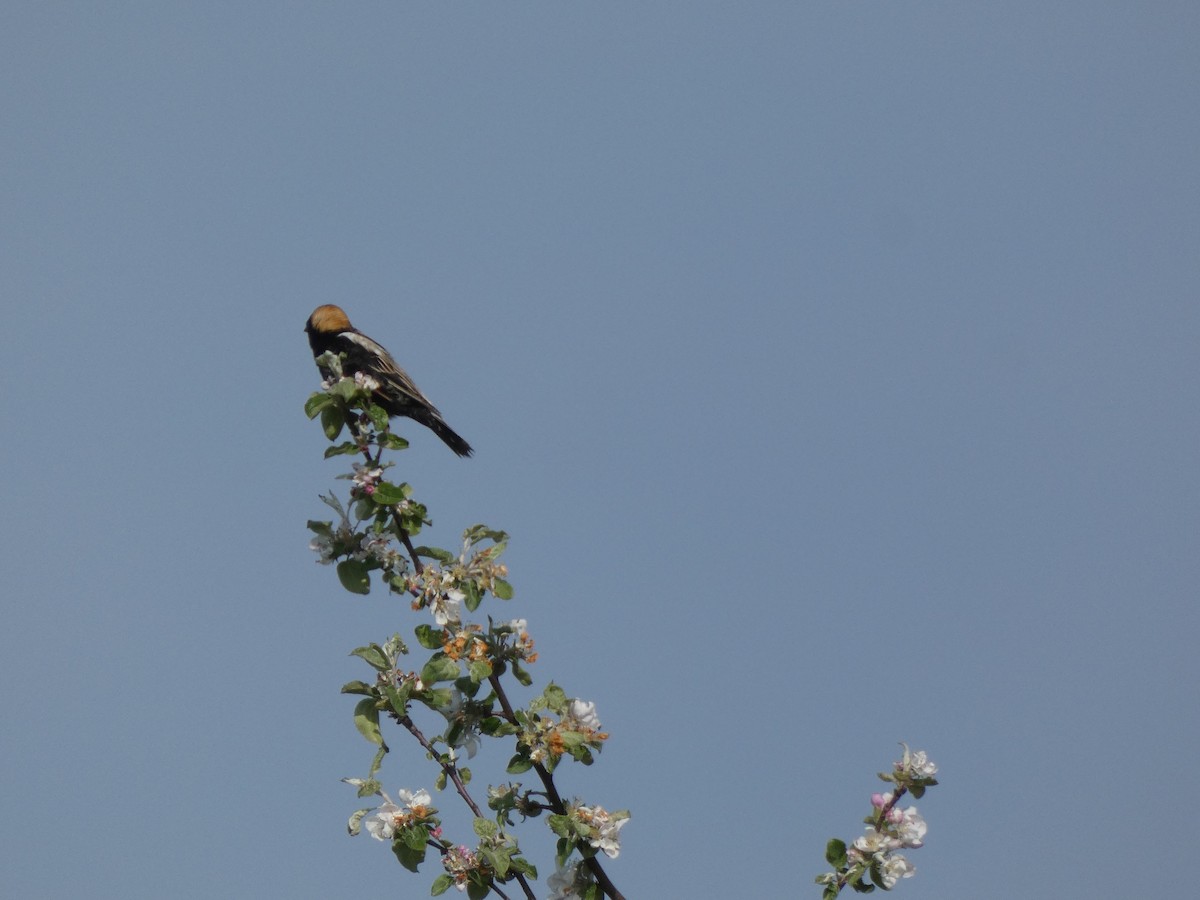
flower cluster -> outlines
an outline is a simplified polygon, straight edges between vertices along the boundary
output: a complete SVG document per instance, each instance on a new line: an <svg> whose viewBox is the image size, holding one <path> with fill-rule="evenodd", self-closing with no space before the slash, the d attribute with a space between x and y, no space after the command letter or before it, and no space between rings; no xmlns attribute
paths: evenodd
<svg viewBox="0 0 1200 900"><path fill-rule="evenodd" d="M486 659L488 654L489 647L487 642L479 636L482 631L482 627L476 624L469 624L464 627L446 630L442 651L448 658L455 660L465 659L469 661L476 661Z"/></svg>
<svg viewBox="0 0 1200 900"><path fill-rule="evenodd" d="M461 621L461 607L466 595L457 585L459 580L453 571L439 569L431 565L426 565L419 574L408 577L406 589L416 598L411 602L414 611L427 608L432 611L435 621L439 626L456 625Z"/></svg>
<svg viewBox="0 0 1200 900"><path fill-rule="evenodd" d="M473 851L462 844L448 849L441 859L442 863L454 885L458 890L462 891L466 889L469 876L479 869L479 858Z"/></svg>
<svg viewBox="0 0 1200 900"><path fill-rule="evenodd" d="M375 493L377 484L383 477L383 468L378 466L368 466L355 462L352 466L353 473L350 479L353 483L352 496L370 496Z"/></svg>
<svg viewBox="0 0 1200 900"><path fill-rule="evenodd" d="M380 841L394 840L399 832L416 824L422 824L433 821L433 829L437 824L433 817L438 811L431 806L431 798L428 792L424 790L413 792L403 789L397 792L403 805L395 803L386 793L380 792L385 802L367 819L365 827L370 835Z"/></svg>
<svg viewBox="0 0 1200 900"><path fill-rule="evenodd" d="M527 630L527 621L523 619L514 619L509 622L494 626L493 633L499 645L497 655L502 659L520 660L531 664L536 662L538 655L534 649L534 642Z"/></svg>
<svg viewBox="0 0 1200 900"><path fill-rule="evenodd" d="M935 785L936 766L923 751L911 752L905 744L903 758L895 763L891 773L880 773L879 778L896 784L896 791L871 795L872 814L865 819L868 828L848 847L839 839L830 840L826 850L826 859L835 869L817 877L817 883L825 885L824 899L836 898L843 887L850 886L859 891L866 891L876 886L890 891L900 879L912 877L916 868L899 850L922 847L928 826L914 805L902 809L896 804L906 792L920 798L927 787Z"/></svg>
<svg viewBox="0 0 1200 900"><path fill-rule="evenodd" d="M619 831L629 820L630 816L627 810L610 812L600 805L584 805L577 800L566 807L566 814L549 816L548 825L561 838L558 862L560 866L566 862L565 855L561 853L562 846L586 845L590 850L584 856L595 855L598 851L610 858L616 858L620 851ZM563 885L578 883L580 874L577 870L573 878L566 872L560 873L558 880L560 893L565 889Z"/></svg>
<svg viewBox="0 0 1200 900"><path fill-rule="evenodd" d="M575 699L567 699L559 687L552 684L530 705L530 711L518 717L522 727L518 737L519 746L530 763L543 766L552 771L564 754L568 754L587 765L593 762L592 749L599 751L610 735L602 731L593 703ZM536 711L545 707L559 716L557 720Z"/></svg>
<svg viewBox="0 0 1200 900"><path fill-rule="evenodd" d="M630 820L627 812L610 813L599 805L593 806L577 805L569 812L577 821L576 830L593 848L602 852L610 858L616 858L619 854L619 830Z"/></svg>

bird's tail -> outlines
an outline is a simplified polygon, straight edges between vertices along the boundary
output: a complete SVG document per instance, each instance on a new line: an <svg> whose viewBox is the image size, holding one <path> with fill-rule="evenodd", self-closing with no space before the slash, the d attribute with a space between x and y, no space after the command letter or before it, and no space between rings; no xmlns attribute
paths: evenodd
<svg viewBox="0 0 1200 900"><path fill-rule="evenodd" d="M458 434L439 417L433 415L424 423L455 453L461 457L470 457L473 453L473 449L469 443Z"/></svg>

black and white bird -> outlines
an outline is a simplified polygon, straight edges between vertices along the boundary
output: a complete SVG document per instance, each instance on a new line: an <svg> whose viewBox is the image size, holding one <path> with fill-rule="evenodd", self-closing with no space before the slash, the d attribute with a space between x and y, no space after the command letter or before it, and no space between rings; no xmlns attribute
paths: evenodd
<svg viewBox="0 0 1200 900"><path fill-rule="evenodd" d="M343 375L352 376L360 372L373 378L380 385L375 390L375 402L391 416L408 417L432 430L453 452L462 457L472 456L473 448L446 423L438 409L429 401L384 347L352 326L345 312L336 305L326 304L316 308L308 319L305 328L314 357L320 357L324 352L344 353ZM321 366L322 377L329 378L333 373Z"/></svg>

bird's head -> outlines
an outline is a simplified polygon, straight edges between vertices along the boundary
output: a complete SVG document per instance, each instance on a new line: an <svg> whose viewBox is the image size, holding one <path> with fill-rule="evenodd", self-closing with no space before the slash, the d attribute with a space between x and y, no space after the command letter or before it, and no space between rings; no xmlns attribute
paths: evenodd
<svg viewBox="0 0 1200 900"><path fill-rule="evenodd" d="M335 334L346 331L352 330L351 323L342 309L336 305L326 304L316 308L310 316L304 330L310 334Z"/></svg>

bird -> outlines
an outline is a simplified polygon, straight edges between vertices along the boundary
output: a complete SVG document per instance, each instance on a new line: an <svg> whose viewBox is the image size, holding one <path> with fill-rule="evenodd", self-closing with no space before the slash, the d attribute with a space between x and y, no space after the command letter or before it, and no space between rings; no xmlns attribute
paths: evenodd
<svg viewBox="0 0 1200 900"><path fill-rule="evenodd" d="M304 327L315 359L326 352L344 353L343 374L349 376L361 372L374 378L379 386L375 391L375 402L391 416L407 417L429 428L459 457L470 457L474 448L447 424L439 411L425 396L384 347L352 326L347 314L337 305L327 304L316 307ZM319 366L322 376L328 379L332 374L327 368Z"/></svg>

